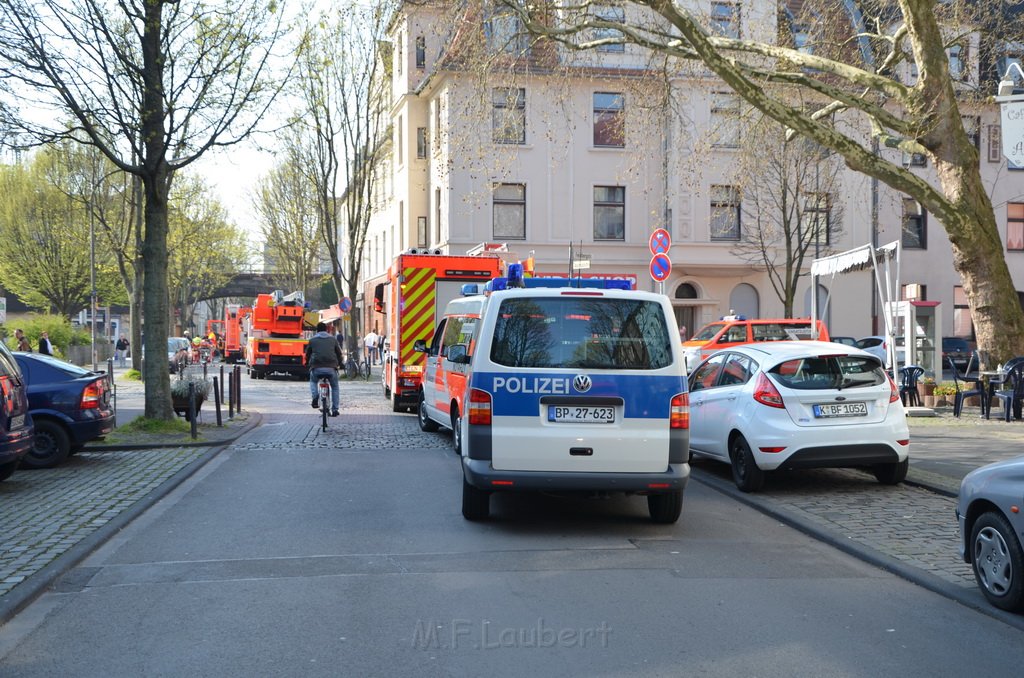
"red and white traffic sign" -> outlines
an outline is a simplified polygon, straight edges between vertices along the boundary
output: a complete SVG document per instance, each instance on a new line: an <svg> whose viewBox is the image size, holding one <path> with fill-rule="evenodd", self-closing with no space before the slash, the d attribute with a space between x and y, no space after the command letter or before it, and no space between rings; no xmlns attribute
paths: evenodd
<svg viewBox="0 0 1024 678"><path fill-rule="evenodd" d="M668 231L662 228L659 228L652 232L649 241L649 245L652 255L667 254L671 247L671 237Z"/></svg>
<svg viewBox="0 0 1024 678"><path fill-rule="evenodd" d="M659 253L652 257L649 268L653 280L660 282L665 281L671 272L672 264L667 254Z"/></svg>

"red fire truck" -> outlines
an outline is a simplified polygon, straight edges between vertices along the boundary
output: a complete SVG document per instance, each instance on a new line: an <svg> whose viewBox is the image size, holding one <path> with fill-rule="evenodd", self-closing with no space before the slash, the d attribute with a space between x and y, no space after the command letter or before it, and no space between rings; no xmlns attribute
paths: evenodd
<svg viewBox="0 0 1024 678"><path fill-rule="evenodd" d="M247 336L245 355L246 366L251 378L265 378L269 373L280 372L306 378L309 372L304 364L304 349L307 341L303 334L305 306L302 291L286 295L279 290L269 294L259 294L245 323Z"/></svg>
<svg viewBox="0 0 1024 678"><path fill-rule="evenodd" d="M503 274L505 264L499 253L508 252L504 245L484 244L465 255L447 255L428 250L414 249L399 255L388 269L386 282L376 286L374 297L374 309L385 315L385 334L386 348L382 376L384 395L391 400L393 411L416 408L419 402L425 355L413 349L415 340L430 342L439 318L448 302L461 295L462 284L476 282L482 283Z"/></svg>

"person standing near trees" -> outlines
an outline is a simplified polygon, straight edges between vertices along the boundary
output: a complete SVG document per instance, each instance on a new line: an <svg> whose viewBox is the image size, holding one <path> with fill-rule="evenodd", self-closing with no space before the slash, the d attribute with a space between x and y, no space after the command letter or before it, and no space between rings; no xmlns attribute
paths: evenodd
<svg viewBox="0 0 1024 678"><path fill-rule="evenodd" d="M130 344L123 332L115 345L115 354L119 364L119 367L126 367L126 358Z"/></svg>
<svg viewBox="0 0 1024 678"><path fill-rule="evenodd" d="M48 336L48 331L42 331L39 341L38 350L40 354L49 355L53 355L54 348Z"/></svg>
<svg viewBox="0 0 1024 678"><path fill-rule="evenodd" d="M365 336L363 341L365 349L366 360L370 365L374 364L377 356L377 343L379 338L375 331L371 329Z"/></svg>
<svg viewBox="0 0 1024 678"><path fill-rule="evenodd" d="M24 334L22 329L19 328L15 330L16 346L16 351L28 352L32 352L30 344Z"/></svg>

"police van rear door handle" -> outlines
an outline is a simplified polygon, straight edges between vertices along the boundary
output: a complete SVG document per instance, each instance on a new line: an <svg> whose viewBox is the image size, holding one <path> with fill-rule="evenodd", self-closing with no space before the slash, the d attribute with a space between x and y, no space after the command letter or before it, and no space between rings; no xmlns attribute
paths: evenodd
<svg viewBox="0 0 1024 678"><path fill-rule="evenodd" d="M573 447L569 449L570 456L593 456L593 449L588 447Z"/></svg>

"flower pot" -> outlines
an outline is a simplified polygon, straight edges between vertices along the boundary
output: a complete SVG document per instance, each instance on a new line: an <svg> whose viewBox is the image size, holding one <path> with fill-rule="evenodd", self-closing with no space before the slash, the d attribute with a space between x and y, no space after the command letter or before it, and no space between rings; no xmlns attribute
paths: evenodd
<svg viewBox="0 0 1024 678"><path fill-rule="evenodd" d="M173 409L177 415L185 417L186 421L190 420L189 417L189 401L187 397L182 397L172 396L172 405ZM195 410L198 414L205 399L204 397L197 395L195 399Z"/></svg>
<svg viewBox="0 0 1024 678"><path fill-rule="evenodd" d="M929 396L933 396L937 384L931 383L918 383L917 387L919 396L924 397Z"/></svg>
<svg viewBox="0 0 1024 678"><path fill-rule="evenodd" d="M933 408L936 406L936 402L937 398L933 395L927 395L927 394L923 396L923 406L929 408Z"/></svg>

